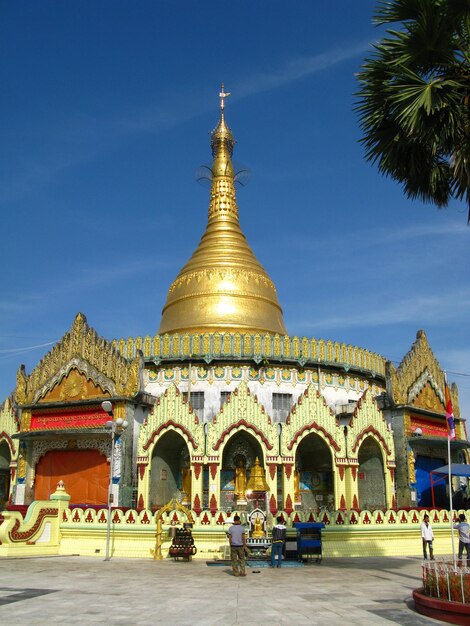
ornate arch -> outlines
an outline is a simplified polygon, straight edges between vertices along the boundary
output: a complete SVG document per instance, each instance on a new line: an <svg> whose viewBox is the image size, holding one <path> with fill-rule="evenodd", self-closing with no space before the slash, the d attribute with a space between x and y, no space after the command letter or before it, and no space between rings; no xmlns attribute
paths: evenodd
<svg viewBox="0 0 470 626"><path fill-rule="evenodd" d="M324 398L311 383L293 407L286 421L282 426L281 442L282 454L286 456L295 456L298 447L303 439L313 433L321 437L332 452L333 465L335 457L345 457L344 437L342 428L338 427L336 418Z"/></svg>
<svg viewBox="0 0 470 626"><path fill-rule="evenodd" d="M373 436L380 448L383 456L384 467L391 461L395 461L395 456L393 440L393 434L380 411L369 390L366 390L360 399L352 417L349 429L349 438L352 443L351 452L357 456L358 450L363 440L368 436Z"/></svg>
<svg viewBox="0 0 470 626"><path fill-rule="evenodd" d="M268 453L274 451L277 441L277 434L276 425L272 423L270 417L254 395L250 392L246 382L241 382L215 417L212 423L208 423L207 434L207 448L208 454L217 453L221 454L228 440L237 432L244 431L255 437L263 449Z"/></svg>
<svg viewBox="0 0 470 626"><path fill-rule="evenodd" d="M165 433L174 431L181 435L191 453L199 455L203 454L204 440L203 425L193 411L189 403L184 399L182 394L175 385L171 384L167 389L158 399L157 403L149 414L141 427L138 439L138 455L142 463L145 458L151 458L154 447Z"/></svg>

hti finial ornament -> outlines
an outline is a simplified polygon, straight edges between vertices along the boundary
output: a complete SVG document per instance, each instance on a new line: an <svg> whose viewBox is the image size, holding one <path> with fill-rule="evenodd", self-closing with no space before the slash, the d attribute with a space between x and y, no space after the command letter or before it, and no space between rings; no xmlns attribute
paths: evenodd
<svg viewBox="0 0 470 626"><path fill-rule="evenodd" d="M222 112L224 111L225 105L225 98L226 98L232 94L224 91L224 85L222 82L221 88L221 92L219 93L220 101L220 107Z"/></svg>

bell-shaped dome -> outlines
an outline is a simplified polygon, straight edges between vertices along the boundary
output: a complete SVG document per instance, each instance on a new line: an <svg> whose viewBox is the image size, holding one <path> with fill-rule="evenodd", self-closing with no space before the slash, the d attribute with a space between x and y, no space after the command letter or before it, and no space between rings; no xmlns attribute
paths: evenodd
<svg viewBox="0 0 470 626"><path fill-rule="evenodd" d="M231 131L224 119L224 99L227 95L222 88L221 97L221 115L218 125L211 134L211 145L213 157L211 191L207 227L196 250L170 286L166 303L163 309L159 333L247 332L256 332L286 335L286 331L274 284L251 250L240 227L236 200L233 167L231 159L235 142Z"/></svg>

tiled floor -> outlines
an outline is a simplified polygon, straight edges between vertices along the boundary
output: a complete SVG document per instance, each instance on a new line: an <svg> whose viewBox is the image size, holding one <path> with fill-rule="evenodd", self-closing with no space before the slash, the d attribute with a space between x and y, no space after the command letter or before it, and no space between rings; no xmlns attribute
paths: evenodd
<svg viewBox="0 0 470 626"><path fill-rule="evenodd" d="M234 578L228 567L209 567L202 561L185 562L114 559L108 562L84 557L0 559L0 623L10 626L52 624L118 624L127 625L160 624L183 626L208 625L308 625L387 625L420 626L439 623L414 613L411 591L420 586L420 560L415 558L365 558L324 560L322 564L296 568L249 570L246 578Z"/></svg>

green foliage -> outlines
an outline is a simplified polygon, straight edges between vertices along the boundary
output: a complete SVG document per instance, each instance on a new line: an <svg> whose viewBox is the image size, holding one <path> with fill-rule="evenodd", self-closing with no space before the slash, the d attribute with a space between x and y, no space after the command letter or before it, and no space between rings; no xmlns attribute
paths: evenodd
<svg viewBox="0 0 470 626"><path fill-rule="evenodd" d="M399 24L400 30L390 29L385 37L375 45L373 55L365 60L358 76L360 86L357 105L363 137L366 159L377 165L380 172L400 182L407 196L434 203L440 207L446 206L452 198L465 199L470 206L470 0L380 0L374 20L377 24Z"/></svg>

